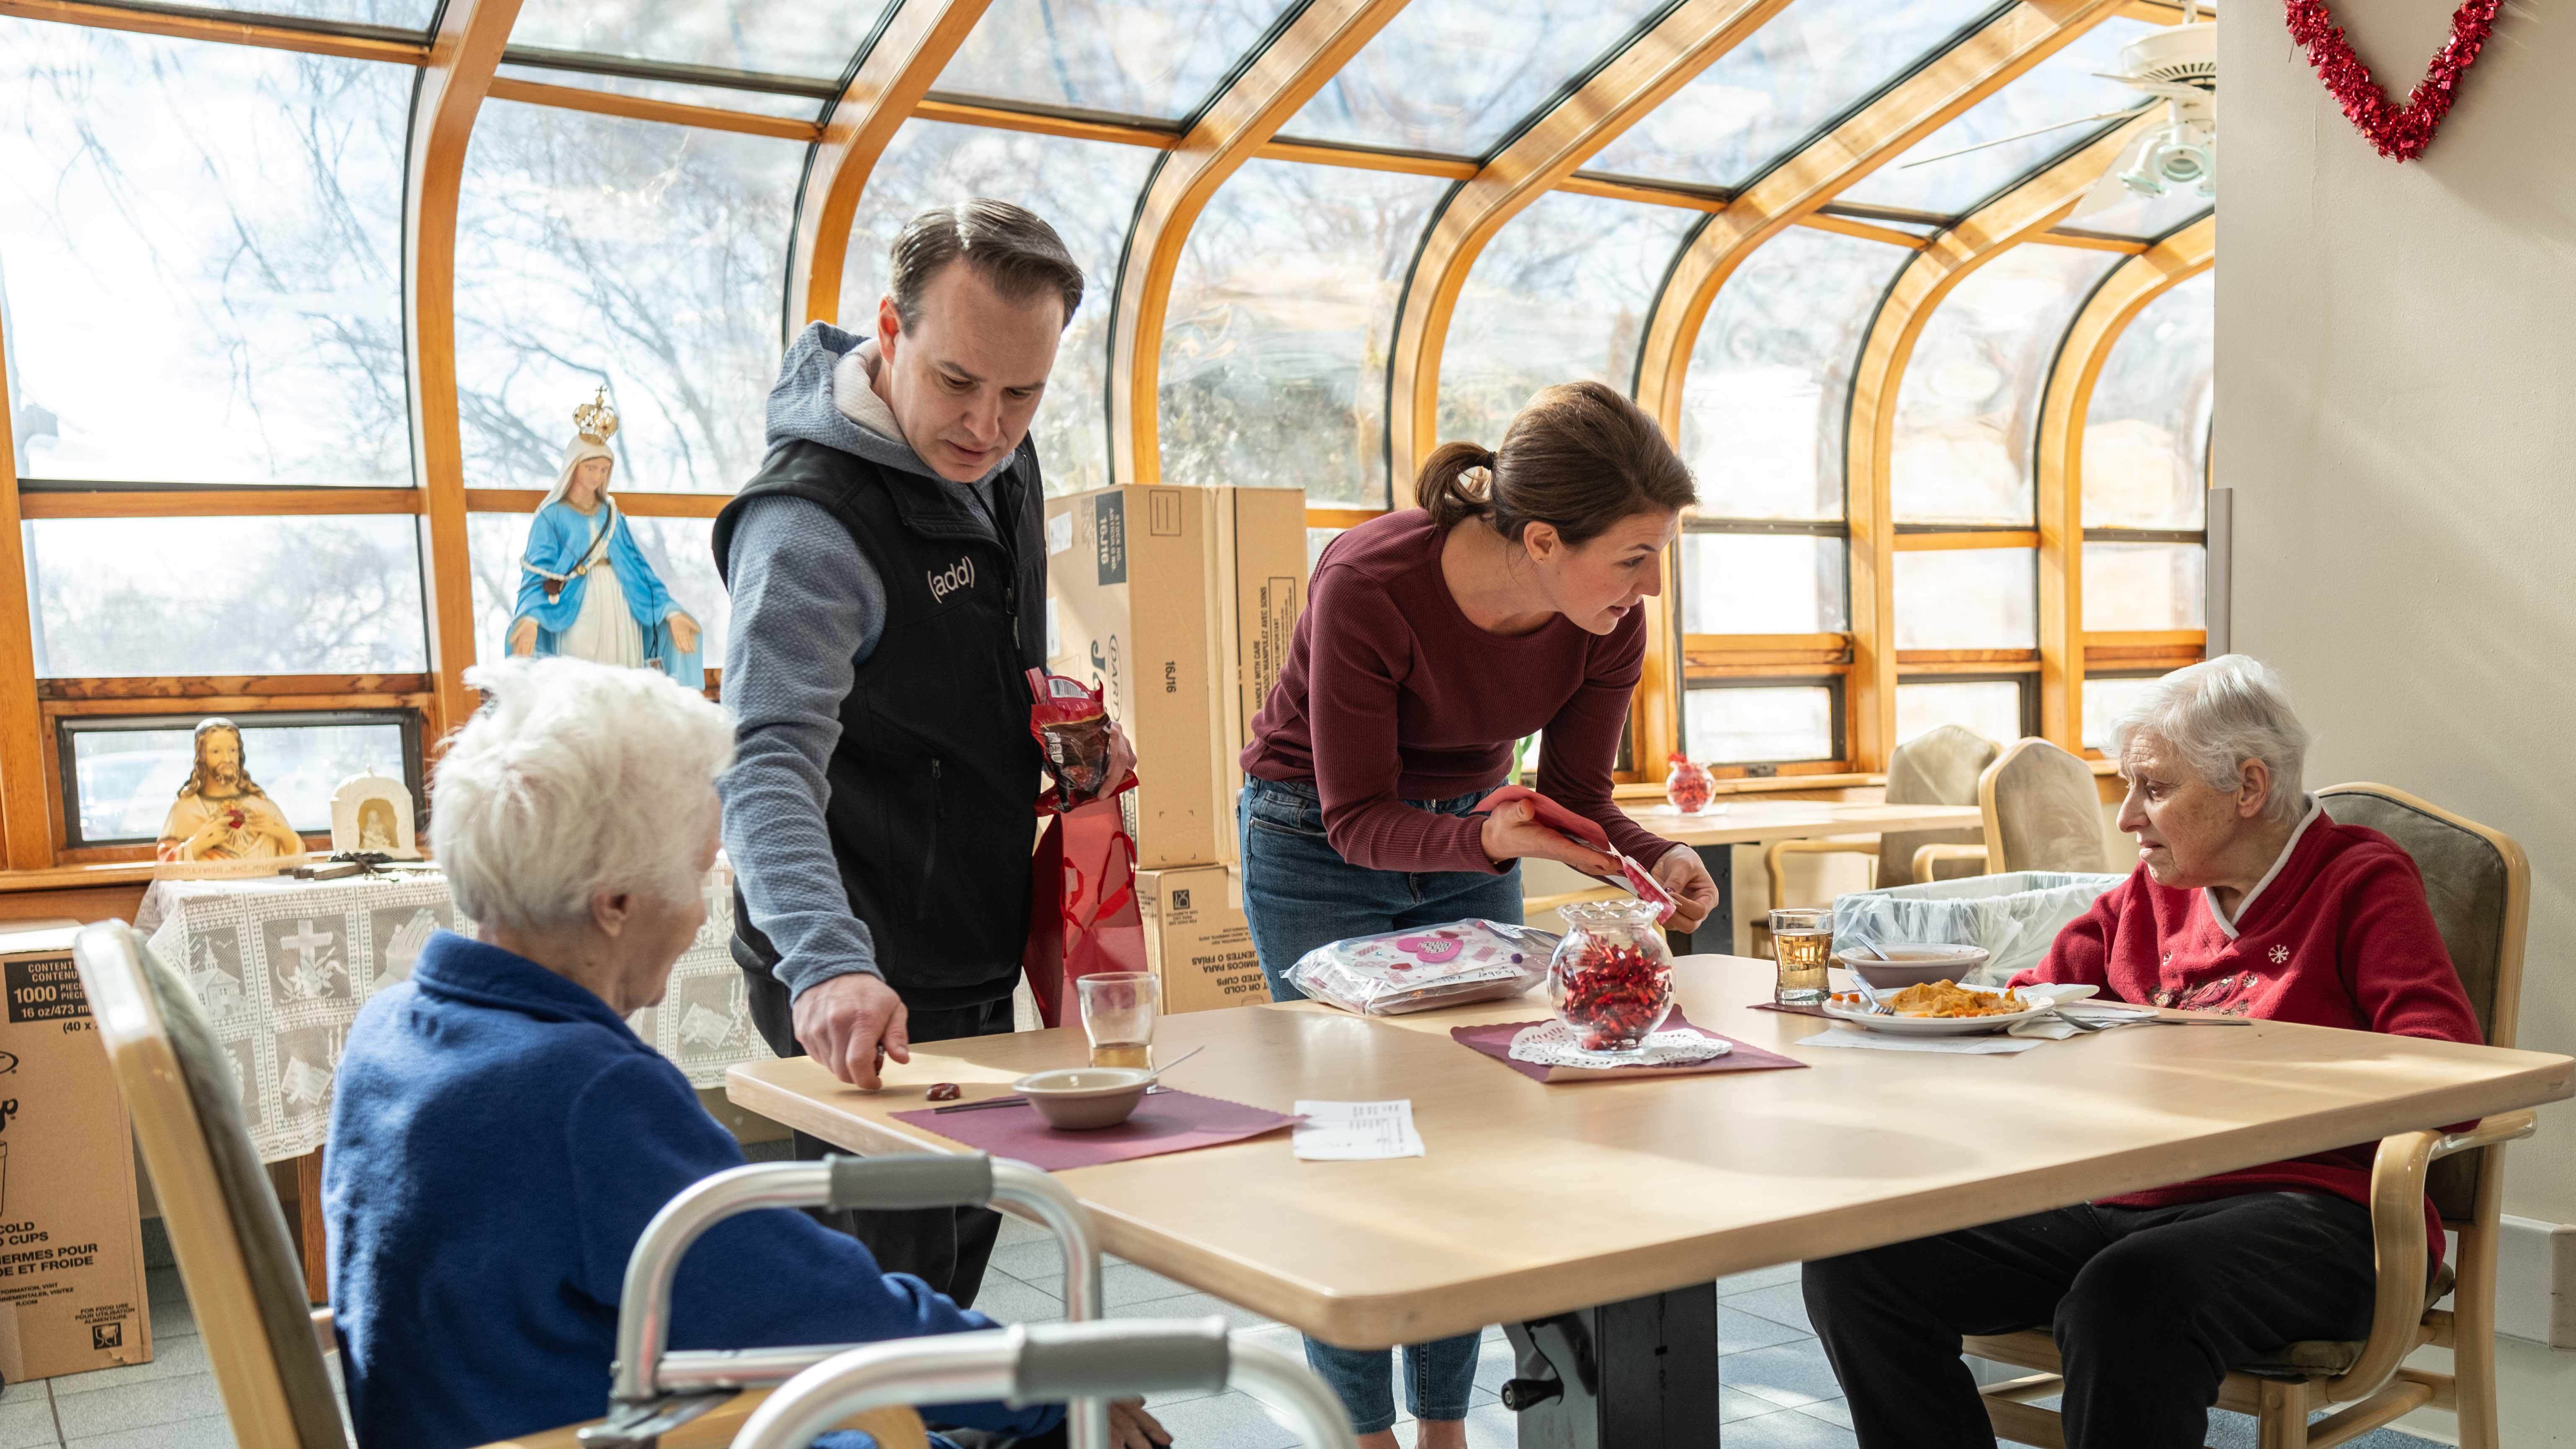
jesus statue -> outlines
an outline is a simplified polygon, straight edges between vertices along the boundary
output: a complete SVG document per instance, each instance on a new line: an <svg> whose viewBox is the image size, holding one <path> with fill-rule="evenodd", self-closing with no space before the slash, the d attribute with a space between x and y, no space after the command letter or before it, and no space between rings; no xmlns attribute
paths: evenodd
<svg viewBox="0 0 2576 1449"><path fill-rule="evenodd" d="M217 717L202 720L194 731L194 767L166 817L157 844L157 857L164 861L244 860L302 855L306 846L276 804L249 778L244 765L241 730L230 720Z"/></svg>

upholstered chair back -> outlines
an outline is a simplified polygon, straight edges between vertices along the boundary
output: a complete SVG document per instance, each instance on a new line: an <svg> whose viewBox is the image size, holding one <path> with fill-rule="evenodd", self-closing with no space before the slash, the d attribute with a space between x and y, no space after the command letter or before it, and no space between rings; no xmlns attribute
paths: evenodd
<svg viewBox="0 0 2576 1449"><path fill-rule="evenodd" d="M1891 804L1978 805L1978 782L1983 772L1998 757L2000 746L1962 726L1949 723L1898 745L1890 756L1884 799ZM1882 888L1910 883L1913 857L1921 846L1936 844L1979 844L1983 832L1972 829L1893 832L1883 837L1875 884Z"/></svg>
<svg viewBox="0 0 2576 1449"><path fill-rule="evenodd" d="M1994 873L2021 871L2108 873L2097 779L2086 761L2048 741L2033 737L2015 742L1982 774L1978 800L1984 811L1989 870Z"/></svg>

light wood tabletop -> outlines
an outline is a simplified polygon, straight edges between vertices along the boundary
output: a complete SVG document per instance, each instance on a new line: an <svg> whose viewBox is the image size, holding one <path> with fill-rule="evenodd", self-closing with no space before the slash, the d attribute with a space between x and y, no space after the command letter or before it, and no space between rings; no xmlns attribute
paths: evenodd
<svg viewBox="0 0 2576 1449"><path fill-rule="evenodd" d="M1721 800L1696 813L1686 815L1667 805L1626 805L1622 810L1645 829L1666 839L1693 846L1749 844L1838 835L1860 835L1902 831L1982 828L1982 811L1974 805L1922 805L1746 798Z"/></svg>
<svg viewBox="0 0 2576 1449"><path fill-rule="evenodd" d="M1170 1085L1287 1112L1296 1100L1411 1100L1427 1157L1369 1162L1296 1162L1287 1134L1058 1174L1097 1217L1106 1250L1331 1342L1361 1348L1413 1342L1689 1286L1739 1271L1828 1255L2564 1098L2576 1092L2569 1057L2268 1022L2243 1027L2141 1026L2045 1044L2019 1055L1967 1056L1798 1047L1830 1022L1751 1008L1770 995L1770 962L1699 955L1680 963L1680 999L1693 1022L1810 1063L1809 1069L1544 1086L1450 1040L1450 1026L1544 1017L1543 996L1397 1018L1361 1018L1308 1002L1167 1016L1158 1030L1158 1056L1209 1046ZM844 1086L807 1059L734 1066L727 1091L736 1104L857 1152L959 1151L959 1144L889 1117L921 1106L930 1083L958 1082L969 1098L1002 1094L1018 1074L1084 1060L1078 1028L919 1045L876 1094Z"/></svg>

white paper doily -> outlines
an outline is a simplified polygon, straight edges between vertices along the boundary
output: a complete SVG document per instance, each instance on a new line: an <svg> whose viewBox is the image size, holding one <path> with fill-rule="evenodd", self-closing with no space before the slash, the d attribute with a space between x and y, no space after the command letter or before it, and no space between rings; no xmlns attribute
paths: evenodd
<svg viewBox="0 0 2576 1449"><path fill-rule="evenodd" d="M1574 1030L1560 1022L1551 1020L1527 1027L1513 1037L1508 1054L1513 1059L1543 1066L1598 1069L1606 1065L1629 1066L1678 1066L1709 1060L1730 1053L1731 1044L1685 1030L1664 1030L1649 1034L1636 1055L1621 1054L1615 1062L1605 1062L1603 1054L1584 1051Z"/></svg>

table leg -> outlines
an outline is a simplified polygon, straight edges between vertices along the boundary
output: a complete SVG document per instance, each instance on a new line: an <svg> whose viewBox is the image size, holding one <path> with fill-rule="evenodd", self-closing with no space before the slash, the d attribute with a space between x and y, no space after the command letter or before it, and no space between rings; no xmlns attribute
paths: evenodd
<svg viewBox="0 0 2576 1449"><path fill-rule="evenodd" d="M1689 932L1668 931L1668 945L1675 955L1703 953L1734 954L1734 889L1732 875L1732 844L1721 844L1693 846L1717 886L1717 904L1697 929Z"/></svg>
<svg viewBox="0 0 2576 1449"><path fill-rule="evenodd" d="M303 1273L309 1301L315 1305L328 1304L326 1231L321 1203L323 1148L296 1158L299 1233Z"/></svg>
<svg viewBox="0 0 2576 1449"><path fill-rule="evenodd" d="M1717 1301L1714 1283L1699 1285L1505 1327L1516 1356L1515 1377L1505 1385L1502 1398L1517 1413L1519 1449L1698 1449L1719 1444Z"/></svg>

